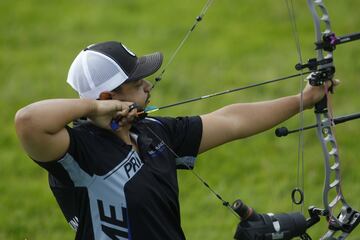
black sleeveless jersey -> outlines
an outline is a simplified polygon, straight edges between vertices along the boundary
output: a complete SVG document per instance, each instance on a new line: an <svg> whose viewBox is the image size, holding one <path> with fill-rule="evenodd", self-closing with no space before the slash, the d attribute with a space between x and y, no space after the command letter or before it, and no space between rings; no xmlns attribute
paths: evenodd
<svg viewBox="0 0 360 240"><path fill-rule="evenodd" d="M98 127L90 123L85 123L73 128L67 127L70 138L70 145L66 154L59 160L46 163L36 162L48 171L50 187L65 217L71 226L76 232L76 239L86 240L129 239L140 240L144 239L165 240L185 239L180 222L180 215L178 195L177 169L185 169L192 168L199 148L202 132L202 125L200 117L186 117L182 118L146 118L134 124L131 130L131 137L137 141L139 152L134 151L131 146L126 144L112 132Z"/></svg>

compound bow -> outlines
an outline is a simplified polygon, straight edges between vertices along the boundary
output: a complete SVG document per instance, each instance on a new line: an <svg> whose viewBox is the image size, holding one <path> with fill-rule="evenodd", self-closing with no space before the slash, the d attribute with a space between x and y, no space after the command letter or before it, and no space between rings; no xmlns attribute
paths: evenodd
<svg viewBox="0 0 360 240"><path fill-rule="evenodd" d="M329 223L329 231L320 239L333 239L336 232L340 231L341 235L337 239L345 239L349 234L360 222L360 216L359 212L353 209L346 201L341 189L340 158L336 139L332 129L333 123L333 118L330 107L328 107L328 99L329 95L326 93L324 99L315 105L315 112L317 127L317 134L321 144L324 156L325 178L323 192L323 200L324 210L320 212L322 216L326 216ZM337 44L351 41L359 38L360 34L355 34L337 38L332 31L329 14L322 0L307 0L313 18L315 30L317 58L313 61L309 60L307 67L311 70L315 70L311 75L309 80L311 85L319 85L328 80L332 80L335 70L333 59L333 53ZM299 64L297 69L301 69L306 66ZM320 17L316 8L322 13ZM320 26L325 26L323 32ZM341 210L337 214L335 210ZM335 198L330 197L331 193Z"/></svg>
<svg viewBox="0 0 360 240"><path fill-rule="evenodd" d="M341 240L346 239L353 230L360 223L360 213L352 208L346 201L341 189L340 157L334 133L332 128L336 122L359 118L359 114L356 114L338 119L334 119L329 104L329 96L325 81L332 81L335 71L335 67L333 63L333 52L338 44L356 40L360 38L360 34L358 33L340 37L336 37L331 28L330 19L328 12L322 0L306 0L312 15L315 29L317 57L309 60L306 64L299 63L295 67L298 71L307 68L312 72L307 79L311 85L317 86L324 85L325 95L323 99L315 105L316 125L306 128L316 127L318 138L321 144L324 156L325 177L322 197L323 201L324 209L312 207L308 208L310 217L307 221L301 214L297 213L271 215L267 214L254 214L250 208L249 208L240 201L235 202L234 207L239 214L244 220L239 225L235 237L238 239L291 239L298 236L302 239L311 239L305 231L320 220L320 216L326 217L328 224L328 230L321 238L321 240ZM285 128L280 128L276 130L276 136L286 136L287 134L296 131L289 131ZM300 193L301 199L297 202L294 198L294 191L293 194L293 202L300 204L303 200L303 194L301 190L295 189ZM297 132L305 129L302 126Z"/></svg>

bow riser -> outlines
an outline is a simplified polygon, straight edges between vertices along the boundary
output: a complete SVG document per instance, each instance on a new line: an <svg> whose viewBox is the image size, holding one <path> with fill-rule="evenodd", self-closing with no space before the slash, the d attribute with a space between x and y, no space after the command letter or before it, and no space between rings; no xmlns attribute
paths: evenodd
<svg viewBox="0 0 360 240"><path fill-rule="evenodd" d="M324 94L326 95L320 102L315 105L315 111L317 126L317 134L321 144L324 156L325 176L323 191L323 198L324 212L329 223L329 231L320 240L333 239L345 239L348 235L359 223L359 213L351 208L346 202L341 190L341 177L340 160L337 143L332 128L333 124L332 119L332 115L329 111L328 106L328 94ZM330 22L330 18L326 8L322 0L307 0L314 21L316 45L323 42L324 36L333 35ZM316 80L321 83L332 79L335 68L333 65L333 53L334 48L328 49L316 48L317 54L317 63L325 59L331 59L325 64L319 64L318 68L318 72L329 71L330 75L318 74L321 79ZM338 231L341 231L341 235L335 238L334 237ZM322 32L321 25L325 26ZM334 212L341 210L338 214ZM318 12L322 14L320 18Z"/></svg>

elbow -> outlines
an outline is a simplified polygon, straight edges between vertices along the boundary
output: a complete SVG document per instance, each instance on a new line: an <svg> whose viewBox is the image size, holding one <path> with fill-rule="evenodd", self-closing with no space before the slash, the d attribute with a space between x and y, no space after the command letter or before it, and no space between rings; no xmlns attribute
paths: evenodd
<svg viewBox="0 0 360 240"><path fill-rule="evenodd" d="M26 133L29 133L32 128L33 130L32 121L33 117L30 109L28 108L30 107L24 107L16 112L14 121L15 123L15 128L18 136L20 137L26 135Z"/></svg>

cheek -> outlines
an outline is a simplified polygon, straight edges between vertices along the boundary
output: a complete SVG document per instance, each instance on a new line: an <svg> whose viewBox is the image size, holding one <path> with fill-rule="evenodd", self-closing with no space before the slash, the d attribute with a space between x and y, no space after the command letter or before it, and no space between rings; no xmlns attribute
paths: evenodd
<svg viewBox="0 0 360 240"><path fill-rule="evenodd" d="M140 103L144 102L144 98L146 98L146 96L140 92L136 91L133 92L128 94L127 96L127 100L133 102Z"/></svg>
<svg viewBox="0 0 360 240"><path fill-rule="evenodd" d="M126 101L139 103L139 104L144 102L147 96L147 94L141 89L143 88L128 88L123 90L123 92L117 96L120 101Z"/></svg>

